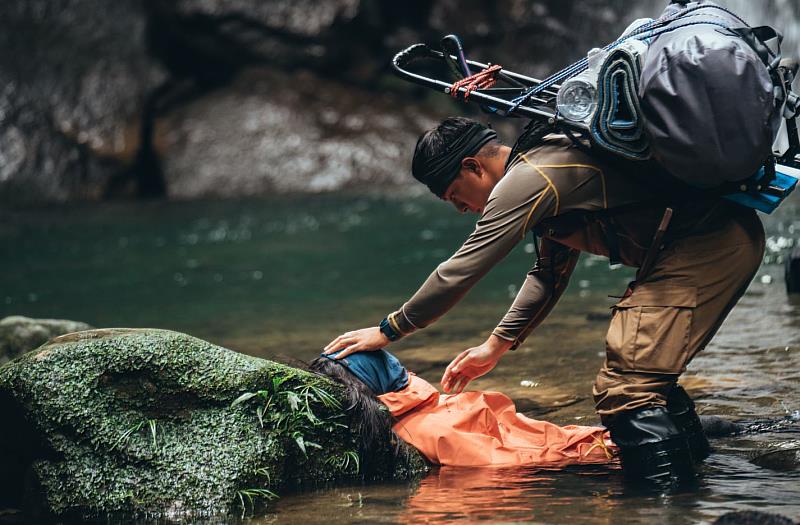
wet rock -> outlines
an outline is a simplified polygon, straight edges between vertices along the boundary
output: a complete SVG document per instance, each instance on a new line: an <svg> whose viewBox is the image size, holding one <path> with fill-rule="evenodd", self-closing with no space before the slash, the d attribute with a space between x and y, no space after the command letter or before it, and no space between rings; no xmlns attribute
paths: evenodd
<svg viewBox="0 0 800 525"><path fill-rule="evenodd" d="M36 319L20 316L10 316L0 320L0 365L21 354L38 347L54 337L69 333L91 329L92 327L85 323L67 320L47 319Z"/></svg>
<svg viewBox="0 0 800 525"><path fill-rule="evenodd" d="M704 416L699 416L703 431L708 438L715 438L734 435L742 432L746 430L745 426L718 416Z"/></svg>
<svg viewBox="0 0 800 525"><path fill-rule="evenodd" d="M162 163L169 196L182 199L210 196L229 196L305 191L314 192L347 189L386 192L398 187L411 185L410 160L416 138L421 131L435 124L431 115L424 115L391 95L378 95L301 73L284 75L259 69L247 70L229 87L215 91L172 113L161 122L159 143L163 144Z"/></svg>
<svg viewBox="0 0 800 525"><path fill-rule="evenodd" d="M97 0L67 0L60 2L45 0L11 0L0 3L0 98L0 202L17 204L99 198L110 178L120 171L137 146L138 121L145 96L163 77L162 71L147 55L145 40L146 17L141 0L122 0L110 3Z"/></svg>
<svg viewBox="0 0 800 525"><path fill-rule="evenodd" d="M760 467L778 471L792 471L800 469L800 446L790 446L776 449L761 453L750 460L750 462Z"/></svg>
<svg viewBox="0 0 800 525"><path fill-rule="evenodd" d="M0 433L0 506L20 507L22 501L56 516L77 518L119 513L174 519L229 512L238 505L251 506L251 499L270 500L271 493L289 485L356 477L366 474L384 478L408 476L426 469L418 453L396 456L388 438L382 449L362 457L358 440L341 403L342 389L328 379L279 364L233 352L183 334L160 330L113 329L81 332L60 337L0 368L0 412L4 414L4 426L15 431Z"/></svg>
<svg viewBox="0 0 800 525"><path fill-rule="evenodd" d="M795 521L785 516L759 511L735 511L726 513L715 520L714 525L795 525Z"/></svg>

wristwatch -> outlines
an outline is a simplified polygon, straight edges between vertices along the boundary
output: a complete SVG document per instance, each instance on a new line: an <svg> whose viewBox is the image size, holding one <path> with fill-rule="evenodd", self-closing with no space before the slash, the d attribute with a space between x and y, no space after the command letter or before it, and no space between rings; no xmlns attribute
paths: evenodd
<svg viewBox="0 0 800 525"><path fill-rule="evenodd" d="M380 323L379 327L381 332L391 341L395 341L401 337L401 335L393 329L387 317L383 319Z"/></svg>

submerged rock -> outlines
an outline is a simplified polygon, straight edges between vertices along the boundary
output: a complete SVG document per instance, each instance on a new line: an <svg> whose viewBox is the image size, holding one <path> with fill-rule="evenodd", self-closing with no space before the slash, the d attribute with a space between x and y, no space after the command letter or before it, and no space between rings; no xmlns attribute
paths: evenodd
<svg viewBox="0 0 800 525"><path fill-rule="evenodd" d="M0 364L43 344L53 337L73 332L88 330L93 327L85 323L67 320L51 319L35 319L22 316L10 316L0 320Z"/></svg>
<svg viewBox="0 0 800 525"><path fill-rule="evenodd" d="M384 447L365 458L349 415L342 407L343 389L328 379L262 359L240 354L183 334L161 330L112 329L81 332L60 337L0 368L0 407L5 427L14 431L0 433L0 507L25 505L52 515L80 518L118 513L176 518L223 513L273 496L271 492L290 485L368 475L372 477L405 477L427 468L418 453L397 454L388 437Z"/></svg>
<svg viewBox="0 0 800 525"><path fill-rule="evenodd" d="M794 525L797 523L790 518L778 514L750 510L746 511L737 511L729 512L721 516L715 521L713 525Z"/></svg>
<svg viewBox="0 0 800 525"><path fill-rule="evenodd" d="M800 469L800 443L795 442L781 443L779 448L760 453L750 460L750 462L760 467L776 471L795 471Z"/></svg>
<svg viewBox="0 0 800 525"><path fill-rule="evenodd" d="M703 430L707 437L711 438L715 438L733 435L743 432L747 429L744 425L726 419L718 416L710 416L703 415L699 416Z"/></svg>

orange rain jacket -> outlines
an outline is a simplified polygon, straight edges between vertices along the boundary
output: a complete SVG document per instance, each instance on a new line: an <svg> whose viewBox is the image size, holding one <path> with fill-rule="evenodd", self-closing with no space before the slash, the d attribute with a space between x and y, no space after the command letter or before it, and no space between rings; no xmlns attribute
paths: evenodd
<svg viewBox="0 0 800 525"><path fill-rule="evenodd" d="M430 384L409 371L409 384L401 390L377 396L397 420L393 429L399 437L417 449L434 464L464 466L499 465L526 465L563 466L571 464L590 464L614 462L617 450L605 428L569 425L563 427L547 422L532 419L517 413L512 400L499 392L465 392L454 395L442 395Z"/></svg>

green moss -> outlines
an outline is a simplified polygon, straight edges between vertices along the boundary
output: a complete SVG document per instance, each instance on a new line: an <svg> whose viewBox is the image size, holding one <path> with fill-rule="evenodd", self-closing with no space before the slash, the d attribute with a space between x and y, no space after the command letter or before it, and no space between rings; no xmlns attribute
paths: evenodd
<svg viewBox="0 0 800 525"><path fill-rule="evenodd" d="M356 476L358 443L341 406L342 388L322 377L276 363L236 353L170 330L90 330L62 336L0 368L0 407L17 429L0 442L0 467L18 487L27 469L36 482L33 491L41 497L41 505L55 515L93 516L118 512L142 515L189 515L227 513L240 506L246 493L257 499L261 488L275 490L292 485L334 480ZM406 453L396 462L391 443L387 443L382 457L369 458L379 477L413 476L427 468L417 453ZM20 499L22 494L4 486L5 497Z"/></svg>

